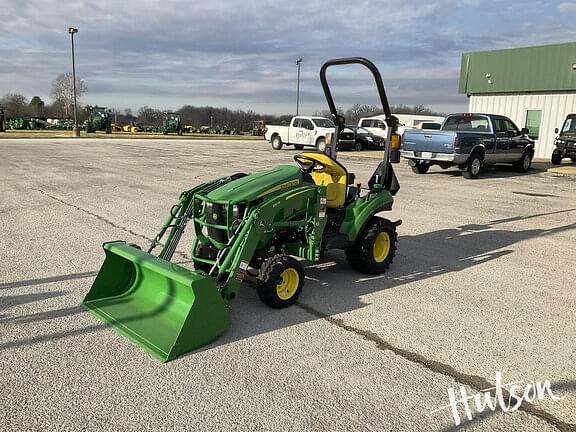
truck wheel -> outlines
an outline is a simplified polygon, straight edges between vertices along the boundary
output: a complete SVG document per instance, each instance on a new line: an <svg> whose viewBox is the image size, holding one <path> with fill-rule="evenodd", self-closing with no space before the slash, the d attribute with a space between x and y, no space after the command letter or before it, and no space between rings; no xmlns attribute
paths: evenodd
<svg viewBox="0 0 576 432"><path fill-rule="evenodd" d="M412 171L417 174L426 174L430 168L430 164L426 162L422 161L417 161L415 165L411 166Z"/></svg>
<svg viewBox="0 0 576 432"><path fill-rule="evenodd" d="M272 147L274 150L278 150L282 149L283 145L282 141L279 135L275 135L272 139L271 142Z"/></svg>
<svg viewBox="0 0 576 432"><path fill-rule="evenodd" d="M552 164L556 165L560 165L562 161L562 152L557 149L555 149L552 154L551 161Z"/></svg>
<svg viewBox="0 0 576 432"><path fill-rule="evenodd" d="M301 150L305 147L302 145L294 145L294 148L297 150Z"/></svg>
<svg viewBox="0 0 576 432"><path fill-rule="evenodd" d="M354 146L354 150L357 151L362 151L363 149L362 143L360 142L355 142Z"/></svg>
<svg viewBox="0 0 576 432"><path fill-rule="evenodd" d="M532 154L528 152L525 152L520 159L514 165L517 171L524 173L526 173L530 170L532 161Z"/></svg>
<svg viewBox="0 0 576 432"><path fill-rule="evenodd" d="M325 152L326 148L326 143L325 139L322 139L322 138L318 140L316 144L316 147L319 152Z"/></svg>
<svg viewBox="0 0 576 432"><path fill-rule="evenodd" d="M284 308L289 306L296 302L301 293L305 278L303 269L300 262L289 256L281 254L266 259L260 268L257 280L257 293L262 302L273 308Z"/></svg>
<svg viewBox="0 0 576 432"><path fill-rule="evenodd" d="M373 217L367 224L362 233L359 235L354 244L346 249L346 257L347 261L352 268L363 273L375 275L380 274L386 271L392 262L395 256L397 247L397 237L396 228L394 224L387 220L379 217Z"/></svg>
<svg viewBox="0 0 576 432"><path fill-rule="evenodd" d="M463 170L463 176L468 179L478 179L482 164L482 157L477 153L473 153L469 158L466 167L464 172Z"/></svg>

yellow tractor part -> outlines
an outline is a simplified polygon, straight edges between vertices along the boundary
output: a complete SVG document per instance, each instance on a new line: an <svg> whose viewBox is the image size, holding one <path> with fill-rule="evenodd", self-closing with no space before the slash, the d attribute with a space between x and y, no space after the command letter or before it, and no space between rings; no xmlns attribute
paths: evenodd
<svg viewBox="0 0 576 432"><path fill-rule="evenodd" d="M375 239L373 246L373 256L375 261L379 263L384 261L388 255L390 251L391 244L391 240L389 234L385 232L381 232Z"/></svg>
<svg viewBox="0 0 576 432"><path fill-rule="evenodd" d="M292 268L288 268L281 273L282 281L278 284L276 288L278 297L283 300L287 300L294 296L298 288L300 280L299 274L296 270Z"/></svg>

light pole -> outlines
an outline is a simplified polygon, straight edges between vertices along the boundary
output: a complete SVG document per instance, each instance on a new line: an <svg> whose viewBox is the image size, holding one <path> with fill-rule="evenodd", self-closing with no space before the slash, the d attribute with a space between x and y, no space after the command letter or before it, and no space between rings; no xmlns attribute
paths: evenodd
<svg viewBox="0 0 576 432"><path fill-rule="evenodd" d="M80 131L78 127L77 116L77 106L76 85L75 64L74 41L74 34L78 32L78 29L71 27L68 30L68 32L71 36L71 43L72 61L73 95L74 122L73 136L78 137L80 136Z"/></svg>
<svg viewBox="0 0 576 432"><path fill-rule="evenodd" d="M297 91L296 116L300 115L299 114L299 99L300 79L300 73L301 63L303 60L304 59L300 58L296 61L297 69L298 67L297 74Z"/></svg>

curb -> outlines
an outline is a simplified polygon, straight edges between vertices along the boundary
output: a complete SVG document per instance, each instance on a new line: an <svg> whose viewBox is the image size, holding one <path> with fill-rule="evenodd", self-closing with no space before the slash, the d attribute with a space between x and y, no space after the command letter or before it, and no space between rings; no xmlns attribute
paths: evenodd
<svg viewBox="0 0 576 432"><path fill-rule="evenodd" d="M546 173L551 176L554 177L561 177L570 178L574 180L576 180L576 166L567 166L563 167L549 168Z"/></svg>

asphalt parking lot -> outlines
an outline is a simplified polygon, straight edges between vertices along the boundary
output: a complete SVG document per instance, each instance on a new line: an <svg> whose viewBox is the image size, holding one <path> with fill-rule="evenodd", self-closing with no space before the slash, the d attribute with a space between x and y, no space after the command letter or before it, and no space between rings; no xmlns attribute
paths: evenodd
<svg viewBox="0 0 576 432"><path fill-rule="evenodd" d="M246 284L233 304L232 327L223 337L204 349L162 365L79 307L104 259L101 242L120 239L145 245L155 234L180 192L210 178L241 171L250 172L293 160L294 150L272 151L268 144L253 141L25 140L0 140L0 218L1 257L0 264L0 422L2 430L238 430L247 431L454 430L454 423L449 410L433 411L448 404L447 389L464 385L471 394L494 384L496 370L501 372L506 382L551 379L553 392L566 396L562 401L547 399L512 413L487 411L464 423L458 430L513 431L574 430L576 423L576 323L575 305L576 181L563 177L552 177L537 169L523 176L508 168L487 170L481 180L465 180L459 173L433 168L429 174L417 176L403 163L396 168L401 185L390 219L400 218L398 255L388 273L372 278L349 269L341 252L329 252L323 262L306 265L307 280L299 305L283 310L270 310L259 301L252 285ZM377 163L376 159L341 153L340 160L365 183ZM187 265L187 236L173 260Z"/></svg>

